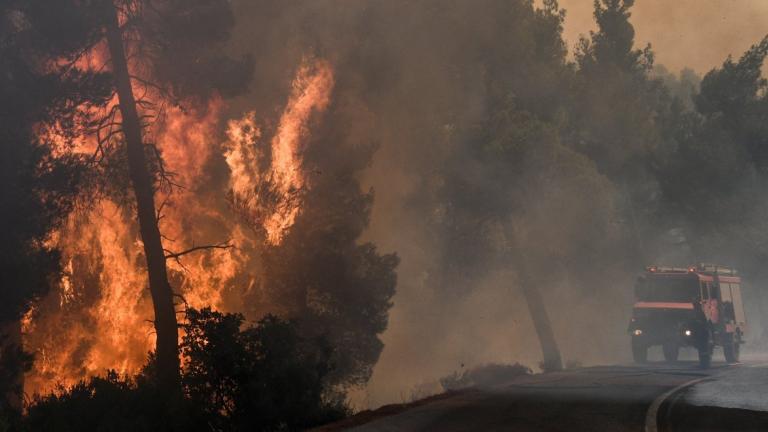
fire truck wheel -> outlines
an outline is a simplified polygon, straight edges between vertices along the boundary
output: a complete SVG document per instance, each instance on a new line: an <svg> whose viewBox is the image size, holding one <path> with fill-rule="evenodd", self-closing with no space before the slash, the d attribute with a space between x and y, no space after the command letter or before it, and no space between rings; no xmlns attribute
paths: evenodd
<svg viewBox="0 0 768 432"><path fill-rule="evenodd" d="M633 359L635 363L647 363L647 352L648 348L646 345L636 338L632 338L632 347Z"/></svg>
<svg viewBox="0 0 768 432"><path fill-rule="evenodd" d="M733 335L730 335L725 338L723 345L723 349L726 362L731 363L736 363L739 361L740 347L739 341L734 338Z"/></svg>
<svg viewBox="0 0 768 432"><path fill-rule="evenodd" d="M665 343L663 346L663 351L664 357L667 362L675 362L678 360L679 352L679 345L675 343Z"/></svg>

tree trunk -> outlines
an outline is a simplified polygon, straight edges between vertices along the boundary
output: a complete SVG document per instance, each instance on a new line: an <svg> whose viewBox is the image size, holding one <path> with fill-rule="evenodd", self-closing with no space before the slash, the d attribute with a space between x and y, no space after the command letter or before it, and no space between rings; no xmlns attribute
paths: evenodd
<svg viewBox="0 0 768 432"><path fill-rule="evenodd" d="M172 290L168 281L165 254L162 245L155 207L153 178L148 168L142 136L142 130L133 93L123 42L123 36L120 28L117 9L113 7L106 24L106 33L122 119L122 127L126 142L129 173L136 200L139 226L145 254L149 279L149 286L154 308L154 323L157 338L156 347L156 365L160 387L169 390L178 389L180 384L178 336L178 328ZM124 329L129 332L134 329Z"/></svg>
<svg viewBox="0 0 768 432"><path fill-rule="evenodd" d="M543 370L546 372L558 371L563 369L561 356L548 315L543 299L537 287L527 273L527 267L524 259L517 259L518 279L519 279L538 338L541 346L543 357Z"/></svg>

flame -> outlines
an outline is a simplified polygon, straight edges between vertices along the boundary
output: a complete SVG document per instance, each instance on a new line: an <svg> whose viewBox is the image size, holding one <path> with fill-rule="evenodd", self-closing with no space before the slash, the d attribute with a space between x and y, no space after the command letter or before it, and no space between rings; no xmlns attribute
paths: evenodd
<svg viewBox="0 0 768 432"><path fill-rule="evenodd" d="M224 242L230 245L244 243L243 237L226 220L230 215L222 212L220 207L212 207L209 201L199 196L208 183L205 172L205 163L212 157L215 147L211 144L218 141L218 121L224 103L217 96L209 102L206 110L192 110L186 113L177 108L170 111L159 135L158 144L165 162L173 172L174 178L182 187L163 199L171 199L173 203L164 210L164 218L161 222L161 230L166 236L166 248L177 252L201 244L218 244ZM180 279L181 291L187 304L193 307L211 306L218 309L224 308L223 290L230 285L246 261L241 248L231 248L185 256L183 260L172 260L168 262L169 270ZM218 230L205 229L210 225L216 225Z"/></svg>
<svg viewBox="0 0 768 432"><path fill-rule="evenodd" d="M218 133L218 121L224 104L220 97L215 96L208 103L205 109L193 108L185 112L179 106L168 109L161 125L158 140L158 146L162 153L164 161L178 177L178 183L187 189L198 187L203 180L204 162L210 158L212 151L211 143L216 141Z"/></svg>
<svg viewBox="0 0 768 432"><path fill-rule="evenodd" d="M265 232L267 244L278 245L301 211L303 191L308 188L303 156L309 137L311 117L327 108L334 82L331 65L322 60L304 61L297 72L288 101L270 141L262 144L262 134L253 112L228 123L223 154L220 149L224 103L218 96L203 104L189 102L185 109L163 106L157 121L147 136L147 142L155 142L162 157L164 167L175 187L161 189L157 195L157 207L161 210L160 228L166 250L178 252L200 245L218 244L226 247L195 252L168 262L170 282L184 304L197 308L207 306L230 312L243 312L243 297L259 287L259 255L265 239L254 235L254 227ZM28 394L50 392L59 384L70 385L110 369L129 374L137 372L154 346L155 337L151 319L153 315L142 247L134 214L122 203L105 198L86 209L71 214L63 227L51 234L50 244L61 251L64 274L57 287L35 305L23 320L25 347L37 355L33 369L26 377L25 390ZM56 135L56 127L50 127L51 145L61 152L88 154L97 150L98 135L90 132L74 143ZM210 165L225 162L231 176L218 181L210 176ZM226 196L229 189L238 208L245 208L252 217L247 220L235 217ZM85 115L101 116L105 113L92 107L81 107ZM84 67L102 66L100 59L90 58ZM143 92L146 97L159 99L160 95Z"/></svg>
<svg viewBox="0 0 768 432"><path fill-rule="evenodd" d="M70 257L67 264L64 269L64 273L62 277L61 282L60 307L63 307L67 304L72 302L75 298L75 294L70 275L73 273L73 262Z"/></svg>
<svg viewBox="0 0 768 432"><path fill-rule="evenodd" d="M312 62L305 60L292 84L292 92L286 108L281 117L275 134L270 143L271 159L268 168L262 169L265 152L258 147L263 135L256 122L255 113L248 113L242 119L229 122L227 133L229 140L225 145L225 158L231 170L231 186L235 202L248 212L249 219L262 225L266 233L267 242L273 245L280 244L287 230L293 225L301 207L301 194L305 187L306 178L302 164L302 155L308 134L309 122L313 113L324 111L328 106L334 83L332 68L329 63L321 60Z"/></svg>
<svg viewBox="0 0 768 432"><path fill-rule="evenodd" d="M136 243L136 234L132 221L118 205L108 200L104 200L94 208L84 213L73 213L60 233L58 241L67 264L66 271L61 283L59 302L41 302L25 326L26 345L36 353L35 369L25 381L26 392L48 391L55 384L71 385L84 377L100 373L107 369L114 369L123 373L131 371L146 360L146 354L154 344L151 325L146 319L151 316L151 305L145 289L147 283L145 274L137 270L140 249Z"/></svg>
<svg viewBox="0 0 768 432"><path fill-rule="evenodd" d="M34 369L25 382L27 393L52 391L57 384L71 385L82 379L113 369L121 373L135 373L146 361L146 354L154 348L155 338L151 321L153 315L141 243L135 220L122 206L105 198L91 209L70 215L67 224L52 236L52 244L61 250L66 267L56 294L60 300L56 303L43 300L27 326L27 345L37 356ZM178 108L169 109L158 127L157 144L169 169L174 171L173 181L185 185L170 196L159 195L158 200L175 200L173 205L165 207L161 228L168 238L166 248L184 244L194 232L189 232L190 214L196 214L205 207L195 199L191 189L201 181L204 162L211 156L210 143L216 141L216 133L222 102L215 98L205 110L186 113ZM193 270L182 277L181 291L189 291L195 307L204 305L221 306L219 287L212 280L222 267L216 266L210 271L196 255L185 265ZM169 272L187 273L176 262L169 262Z"/></svg>
<svg viewBox="0 0 768 432"><path fill-rule="evenodd" d="M75 137L67 133L72 124L63 125L58 119L51 122L41 122L35 126L35 135L52 150L53 155L58 157L70 153L96 156L100 142L105 143L107 137L116 130L115 124L120 121L120 114L118 108L118 98L116 93L105 105L85 103L76 107L74 114L75 124L86 125L91 125L98 119L106 119L106 124L88 129L77 130ZM83 71L98 72L109 70L109 56L106 41L102 41L80 55L73 61L67 58L54 59L44 67L59 72L70 69Z"/></svg>

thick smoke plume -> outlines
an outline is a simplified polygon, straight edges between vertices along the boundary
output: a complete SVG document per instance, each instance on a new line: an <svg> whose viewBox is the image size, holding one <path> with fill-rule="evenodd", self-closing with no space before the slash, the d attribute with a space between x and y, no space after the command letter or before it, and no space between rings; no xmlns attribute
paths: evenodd
<svg viewBox="0 0 768 432"><path fill-rule="evenodd" d="M728 52L740 53L761 36L757 34L746 44L737 41L724 52L718 44L704 61L685 55L686 48L648 38L650 21L669 5L608 2L633 13L626 26L627 16L607 14L605 20L617 20L619 32L590 39L589 29L598 30L592 2L562 3L574 12L561 21L553 2L502 1L460 2L287 2L239 2L237 15L244 17L235 33L234 52L256 52L258 77L250 88L267 107L280 91L272 84L311 49L336 63L339 92L349 95L361 120L331 126L354 133L359 142L379 145L370 168L359 174L377 192L367 238L402 257L398 272L398 291L384 338L385 349L366 390L359 395L362 406L400 400L434 386L439 377L469 365L500 361L537 365L541 356L516 274L517 264L501 257L511 248L522 251L544 296L566 361L589 363L627 361L629 356L624 332L632 301L632 285L637 272L650 263L714 259L736 265L742 263L737 256L712 254L711 246L691 246L691 233L669 209L657 166L680 146L669 117L675 102L692 111L700 77L690 69L678 78L653 59L688 59L690 63L669 65L675 71L688 64L698 69L721 64ZM602 48L600 37L619 41L615 52ZM713 5L702 12L702 20L723 8ZM587 45L579 45L578 33L585 34ZM655 51L641 51L650 39Z"/></svg>

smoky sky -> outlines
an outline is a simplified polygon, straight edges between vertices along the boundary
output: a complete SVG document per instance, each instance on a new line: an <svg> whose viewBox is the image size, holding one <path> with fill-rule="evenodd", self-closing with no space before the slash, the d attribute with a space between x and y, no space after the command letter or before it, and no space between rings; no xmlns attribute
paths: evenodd
<svg viewBox="0 0 768 432"><path fill-rule="evenodd" d="M631 19L636 31L636 46L641 47L650 43L656 55L656 62L676 72L687 66L702 74L721 64L728 55L738 58L742 53L768 33L768 2L760 0L636 0ZM593 14L593 2L589 0L560 0L559 4L567 11L563 37L573 49L581 34L588 35L589 31L595 29Z"/></svg>
<svg viewBox="0 0 768 432"><path fill-rule="evenodd" d="M429 226L444 213L435 196L449 176L442 172L458 141L453 131L471 128L487 115L489 92L485 85L486 69L481 65L508 44L495 44L500 40L520 41L520 30L497 19L495 6L529 5L528 1L497 1L315 0L241 0L233 2L238 20L230 49L235 53L248 53L255 58L255 74L248 93L228 103L229 117L239 117L244 110L254 110L260 118L275 117L275 107L281 107L298 64L307 56L328 60L334 65L337 83L335 96L354 114L331 126L349 132L343 150L370 143L377 147L368 166L353 172L364 190L372 189L374 198L369 224L359 241L373 241L382 252L399 254L398 283L386 331L380 336L385 346L369 384L352 397L356 408L373 408L384 403L401 402L439 390L438 378L465 367L491 362L522 363L535 368L541 354L526 307L511 273L501 267L474 280L463 297L449 295L437 281L444 251L438 235ZM638 49L651 42L657 62L673 72L689 66L701 74L721 64L730 53L737 58L768 31L761 23L768 22L768 1L638 0L631 11ZM568 279L554 281L543 295L556 301L550 305L551 317L565 360L590 364L629 362L625 328L632 302L631 286L635 275L612 263L600 268L601 281L593 287L603 295L580 295ZM571 52L580 36L594 29L593 0L560 0L567 12L563 36ZM598 213L575 198L571 208ZM505 65L513 72L526 63L520 59ZM324 151L333 152L336 144L328 143Z"/></svg>

